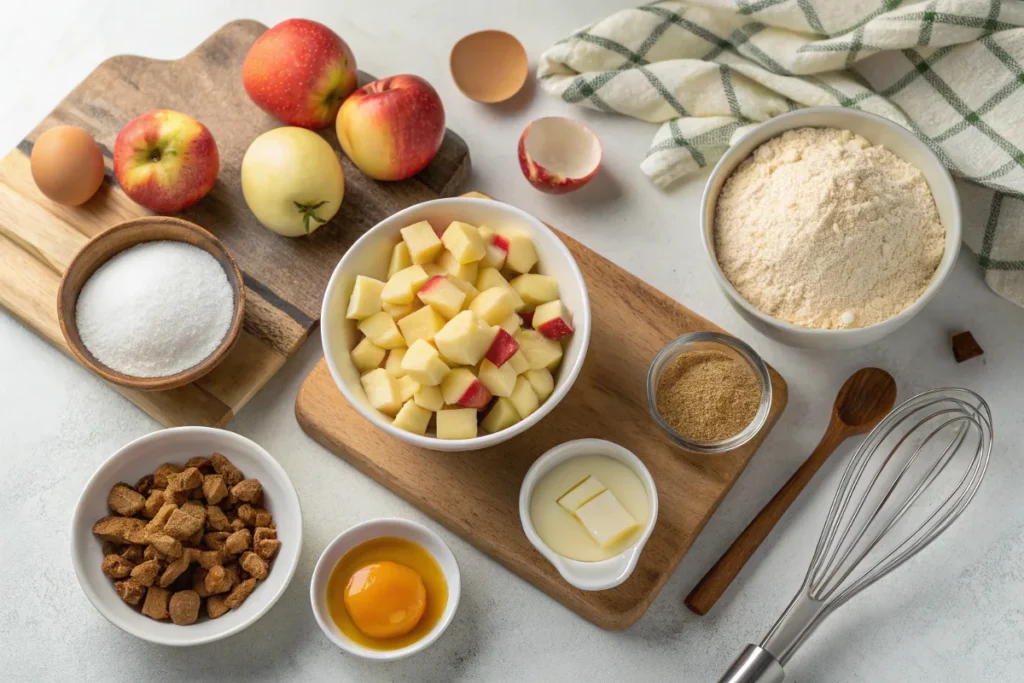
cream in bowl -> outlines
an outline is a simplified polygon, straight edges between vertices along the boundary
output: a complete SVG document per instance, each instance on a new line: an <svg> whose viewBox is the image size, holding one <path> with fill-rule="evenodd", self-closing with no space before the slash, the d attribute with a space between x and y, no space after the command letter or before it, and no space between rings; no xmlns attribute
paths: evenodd
<svg viewBox="0 0 1024 683"><path fill-rule="evenodd" d="M519 506L524 531L533 546L552 563L566 581L582 590L605 590L621 584L632 572L657 519L658 503L656 488L648 470L633 453L614 443L597 439L582 439L561 444L541 456L528 471L521 488Z"/></svg>

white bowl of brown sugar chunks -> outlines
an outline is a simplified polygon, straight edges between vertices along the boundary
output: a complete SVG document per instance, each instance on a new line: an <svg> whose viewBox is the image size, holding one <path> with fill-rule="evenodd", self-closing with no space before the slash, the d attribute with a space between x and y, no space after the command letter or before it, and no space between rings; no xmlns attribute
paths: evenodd
<svg viewBox="0 0 1024 683"><path fill-rule="evenodd" d="M928 146L907 129L890 120L863 111L834 107L797 110L760 124L733 145L717 164L704 191L701 219L703 241L714 278L739 313L764 335L790 345L825 350L851 349L877 341L909 321L933 298L953 268L961 244L961 214L957 192L948 171Z"/></svg>
<svg viewBox="0 0 1024 683"><path fill-rule="evenodd" d="M243 630L264 615L281 596L294 575L302 543L302 522L298 497L284 469L259 445L233 432L203 427L182 427L158 431L130 442L104 462L85 486L74 513L71 534L72 561L80 583L90 601L107 620L128 633L151 642L173 646L189 646L213 642Z"/></svg>

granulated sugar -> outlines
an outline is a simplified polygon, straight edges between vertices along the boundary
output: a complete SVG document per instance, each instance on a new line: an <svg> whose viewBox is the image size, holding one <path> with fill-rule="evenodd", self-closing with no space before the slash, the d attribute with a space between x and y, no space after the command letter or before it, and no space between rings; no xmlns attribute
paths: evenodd
<svg viewBox="0 0 1024 683"><path fill-rule="evenodd" d="M83 344L104 365L128 375L147 378L172 375L195 366L214 352L230 329L234 310L234 293L224 270L215 258L202 249L182 242L158 241L142 243L117 254L95 271L82 287L76 307L76 322Z"/></svg>
<svg viewBox="0 0 1024 683"><path fill-rule="evenodd" d="M945 233L923 173L888 151L847 130L807 128L788 131L757 148L735 171L723 187L717 203L714 231L717 258L725 275L745 299L765 313L794 324L814 328L856 328L874 324L900 313L924 293L944 253Z"/></svg>

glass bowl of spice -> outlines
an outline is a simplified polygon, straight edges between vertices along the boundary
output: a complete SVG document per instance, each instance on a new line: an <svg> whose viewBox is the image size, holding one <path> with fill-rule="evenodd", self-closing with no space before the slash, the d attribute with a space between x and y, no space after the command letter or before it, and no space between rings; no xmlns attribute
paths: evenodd
<svg viewBox="0 0 1024 683"><path fill-rule="evenodd" d="M696 332L681 336L668 344L657 354L650 367L647 379L647 397L652 417L673 442L684 449L701 454L719 454L735 449L750 440L763 426L768 416L772 397L771 383L766 364L754 350L738 339L716 332Z"/></svg>

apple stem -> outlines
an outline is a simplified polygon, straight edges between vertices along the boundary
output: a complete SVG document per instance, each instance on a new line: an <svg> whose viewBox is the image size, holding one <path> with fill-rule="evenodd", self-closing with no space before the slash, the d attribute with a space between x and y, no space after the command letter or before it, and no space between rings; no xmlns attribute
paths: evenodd
<svg viewBox="0 0 1024 683"><path fill-rule="evenodd" d="M328 222L316 215L315 211L328 202L322 201L317 203L304 204L297 202L293 202L299 211L303 216L303 220L306 234L310 234L310 221L311 219L321 224Z"/></svg>

